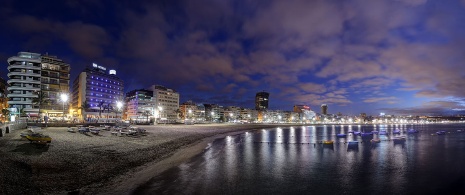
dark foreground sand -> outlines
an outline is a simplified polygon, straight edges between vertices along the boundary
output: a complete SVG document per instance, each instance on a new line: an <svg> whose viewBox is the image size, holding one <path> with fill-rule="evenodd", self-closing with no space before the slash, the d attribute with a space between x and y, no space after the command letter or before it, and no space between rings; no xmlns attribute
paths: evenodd
<svg viewBox="0 0 465 195"><path fill-rule="evenodd" d="M178 125L138 126L148 131L145 135L131 136L117 136L111 135L110 131L101 131L100 135L73 133L67 132L65 128L44 128L43 133L53 138L52 144L44 147L36 146L18 135L26 130L19 130L0 138L0 194L65 194L71 192L82 194L129 194L136 188L145 183L151 178L167 169L178 165L203 151L209 142L227 135L241 133L247 130L259 129L278 126L276 125L267 125L250 124L246 125Z"/></svg>

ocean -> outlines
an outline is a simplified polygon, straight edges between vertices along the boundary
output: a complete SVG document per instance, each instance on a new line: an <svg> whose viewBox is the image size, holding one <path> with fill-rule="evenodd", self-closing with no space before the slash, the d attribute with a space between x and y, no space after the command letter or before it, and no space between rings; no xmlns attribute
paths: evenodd
<svg viewBox="0 0 465 195"><path fill-rule="evenodd" d="M246 133L215 140L209 147L189 161L155 176L147 183L139 187L133 194L452 194L465 194L465 124L431 124L363 125L319 125L270 128L246 132ZM377 131L387 135L352 135L351 131L373 132ZM408 133L408 129L416 129L418 133ZM405 136L405 140L393 140L399 136ZM436 131L445 131L445 135L437 135ZM322 144L328 140L333 140L333 144ZM373 143L371 139L379 139L380 143ZM400 130L401 134L392 134L396 130ZM346 134L346 138L339 135L336 134Z"/></svg>

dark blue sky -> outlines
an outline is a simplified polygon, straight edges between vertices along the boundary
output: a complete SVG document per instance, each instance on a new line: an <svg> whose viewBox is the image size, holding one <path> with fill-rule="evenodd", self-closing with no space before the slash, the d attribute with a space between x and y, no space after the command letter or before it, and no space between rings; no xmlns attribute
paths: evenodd
<svg viewBox="0 0 465 195"><path fill-rule="evenodd" d="M0 7L0 60L4 65L2 75L6 78L6 59L20 51L28 51L56 55L71 64L73 80L83 68L93 62L117 70L117 75L124 79L126 91L158 84L178 90L182 101L191 100L200 103L216 103L227 106L234 105L252 108L255 93L264 90L270 92L270 108L275 109L291 110L294 104L307 104L319 112L319 104L328 103L330 113L358 114L364 112L371 114L382 112L390 114L449 114L464 113L465 51L465 0L381 0L375 1L357 0L335 1L280 0L250 1L215 0L117 1L71 0L55 1L21 1L5 0Z"/></svg>

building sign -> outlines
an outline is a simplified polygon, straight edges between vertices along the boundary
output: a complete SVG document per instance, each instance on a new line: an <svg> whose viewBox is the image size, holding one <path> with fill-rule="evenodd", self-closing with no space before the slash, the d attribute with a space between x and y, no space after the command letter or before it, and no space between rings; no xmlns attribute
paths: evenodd
<svg viewBox="0 0 465 195"><path fill-rule="evenodd" d="M97 68L102 70L106 70L106 68L102 66L100 66L95 63L92 64L94 68Z"/></svg>

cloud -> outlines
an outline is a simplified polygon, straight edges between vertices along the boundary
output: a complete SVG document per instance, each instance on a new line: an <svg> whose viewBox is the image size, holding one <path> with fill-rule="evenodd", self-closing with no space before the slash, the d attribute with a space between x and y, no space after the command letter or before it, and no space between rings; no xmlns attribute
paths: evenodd
<svg viewBox="0 0 465 195"><path fill-rule="evenodd" d="M84 23L80 21L65 23L58 21L53 21L45 19L40 19L36 17L27 15L20 15L9 18L8 23L22 33L32 35L31 37L39 36L46 39L52 40L57 38L62 39L67 42L70 48L83 57L90 59L101 57L104 55L104 49L103 47L109 44L109 39L105 29L96 25Z"/></svg>
<svg viewBox="0 0 465 195"><path fill-rule="evenodd" d="M388 104L392 104L396 103L399 99L396 97L391 96L389 97L379 97L365 98L363 101L363 102L368 103L375 103L379 102L383 103L383 102Z"/></svg>
<svg viewBox="0 0 465 195"><path fill-rule="evenodd" d="M462 116L465 112L465 107L463 103L458 101L430 101L416 107L400 108L382 108L389 113L402 114L425 115L451 115L462 114Z"/></svg>

